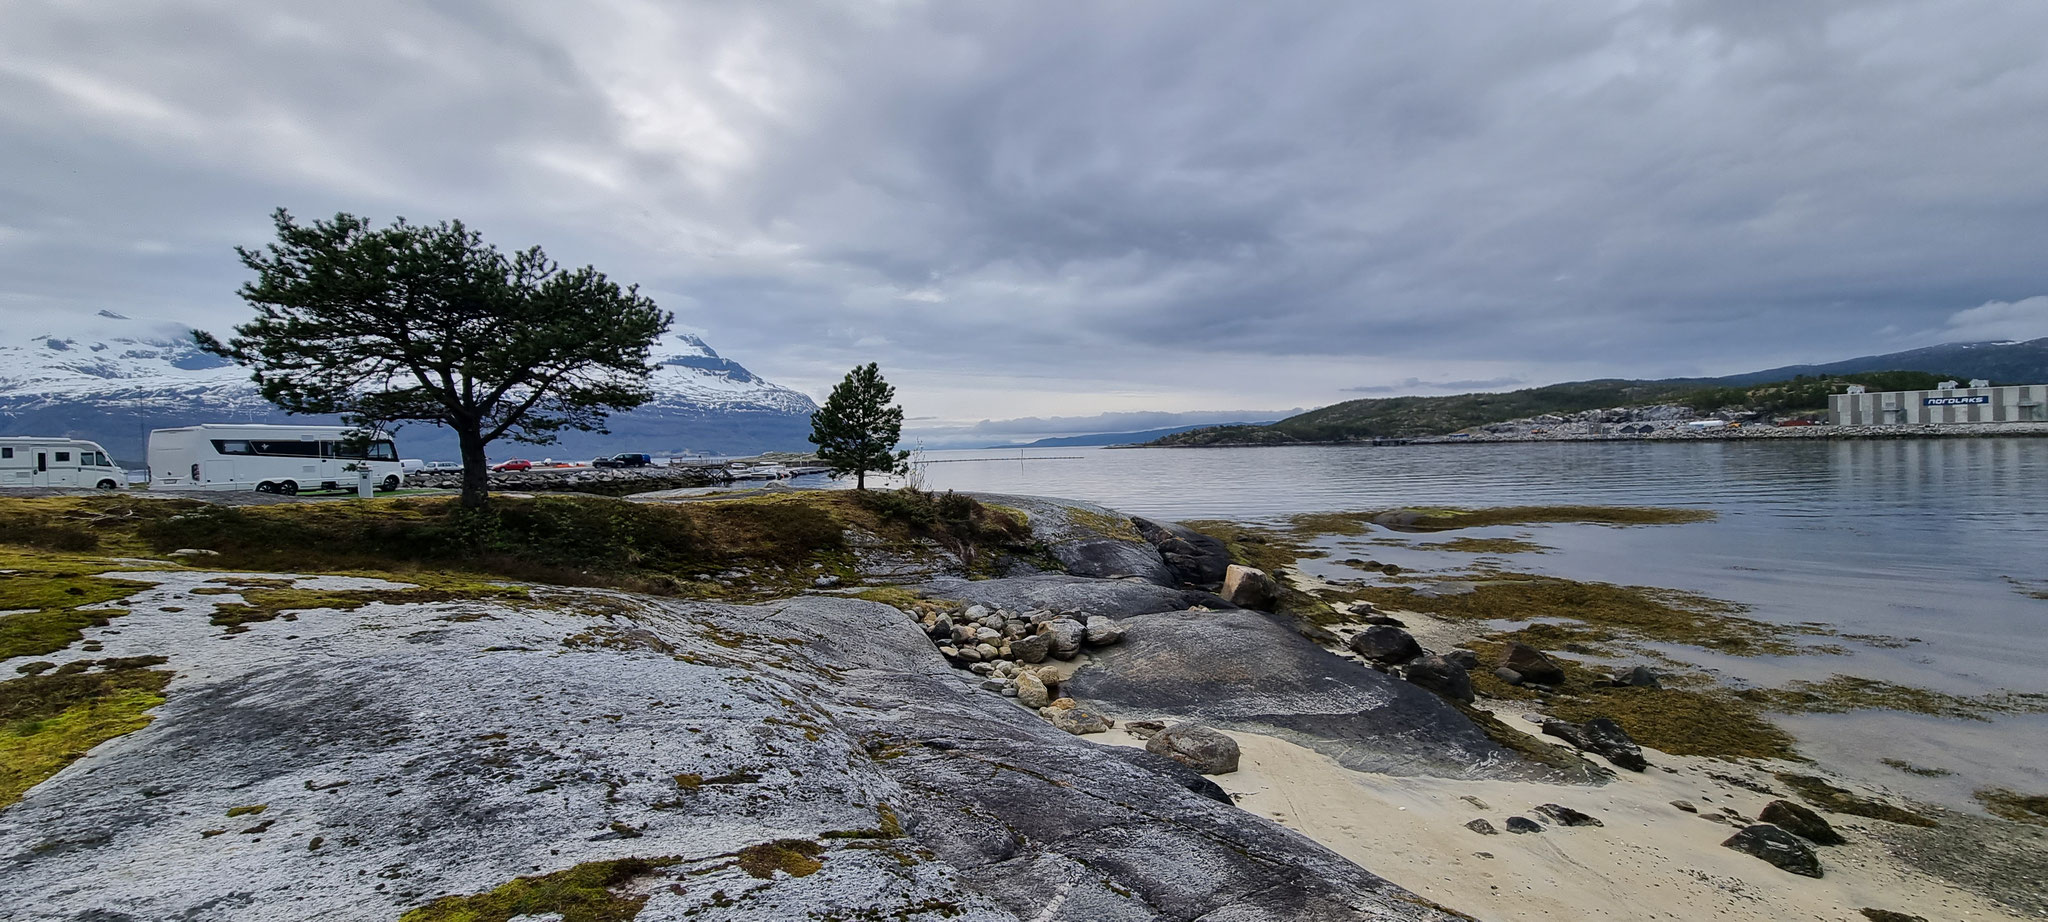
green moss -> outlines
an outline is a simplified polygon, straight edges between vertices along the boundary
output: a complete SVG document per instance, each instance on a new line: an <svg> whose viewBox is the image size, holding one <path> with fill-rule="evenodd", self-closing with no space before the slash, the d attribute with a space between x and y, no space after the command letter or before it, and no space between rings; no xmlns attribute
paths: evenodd
<svg viewBox="0 0 2048 922"><path fill-rule="evenodd" d="M737 854L737 865L747 873L756 879L771 879L777 871L796 877L806 877L822 868L823 846L814 841L799 839L782 839L746 847Z"/></svg>
<svg viewBox="0 0 2048 922"><path fill-rule="evenodd" d="M46 655L63 649L80 640L85 628L108 625L108 619L127 613L117 609L84 609L88 607L125 598L152 587L147 583L98 575L122 569L121 563L94 558L16 551L0 551L0 610L28 610L0 616L0 659Z"/></svg>
<svg viewBox="0 0 2048 922"><path fill-rule="evenodd" d="M1699 691L1682 689L1622 687L1599 690L1597 694L1561 696L1549 702L1552 715L1579 724L1602 716L1615 720L1639 744L1677 755L1790 759L1799 759L1792 737L1763 717L1755 706L1725 691Z"/></svg>
<svg viewBox="0 0 2048 922"><path fill-rule="evenodd" d="M1776 773L1775 777L1790 787L1803 799L1824 810L1919 827L1934 827L1939 825L1935 820L1896 806L1856 795L1848 790L1833 785L1818 777L1786 773Z"/></svg>
<svg viewBox="0 0 2048 922"><path fill-rule="evenodd" d="M1069 521L1087 530L1111 539L1133 543L1145 543L1134 523L1128 517L1084 508L1068 506L1061 509Z"/></svg>
<svg viewBox="0 0 2048 922"><path fill-rule="evenodd" d="M79 758L98 744L144 727L152 720L146 711L164 702L162 691L171 674L147 668L163 661L159 657L109 661L103 670L67 669L0 682L0 808L13 803L31 788Z"/></svg>
<svg viewBox="0 0 2048 922"><path fill-rule="evenodd" d="M636 918L648 898L643 895L619 895L613 889L682 860L674 858L633 858L588 862L551 874L521 877L481 894L442 897L404 913L400 922L506 922L514 917L558 914L564 922L626 922Z"/></svg>
<svg viewBox="0 0 2048 922"><path fill-rule="evenodd" d="M1483 538L1459 537L1445 542L1424 545L1424 549L1477 554L1498 554L1543 553L1549 549L1545 546L1521 539L1511 538Z"/></svg>
<svg viewBox="0 0 2048 922"><path fill-rule="evenodd" d="M1991 813L2002 818L2038 825L2048 825L2048 796L2036 795L2025 795L2011 790L1994 788L1975 791L1973 796Z"/></svg>
<svg viewBox="0 0 2048 922"><path fill-rule="evenodd" d="M231 818L247 815L257 815L268 809L268 803L233 807L227 810L226 815Z"/></svg>
<svg viewBox="0 0 2048 922"><path fill-rule="evenodd" d="M1987 720L1987 715L1998 713L2034 713L2048 711L2048 694L2002 692L1975 697L1953 695L1932 690L1854 676L1837 674L1822 682L1795 681L1782 688L1744 690L1738 695L1766 709L1788 713L1842 713L1858 710L1894 710L1960 719Z"/></svg>
<svg viewBox="0 0 2048 922"><path fill-rule="evenodd" d="M901 838L904 834L899 818L893 809L885 803L878 806L878 824L875 828L848 830L836 830L823 833L821 838L832 839L886 840Z"/></svg>

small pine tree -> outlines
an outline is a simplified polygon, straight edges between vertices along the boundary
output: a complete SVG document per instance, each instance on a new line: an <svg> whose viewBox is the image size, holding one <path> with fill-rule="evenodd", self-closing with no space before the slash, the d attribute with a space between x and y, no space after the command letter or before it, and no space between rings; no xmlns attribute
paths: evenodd
<svg viewBox="0 0 2048 922"><path fill-rule="evenodd" d="M895 390L882 379L874 362L851 370L812 417L813 430L808 439L818 446L817 455L829 465L834 476L855 474L859 491L865 489L865 473L901 473L907 470L909 453L894 450L900 438L903 410L893 404Z"/></svg>

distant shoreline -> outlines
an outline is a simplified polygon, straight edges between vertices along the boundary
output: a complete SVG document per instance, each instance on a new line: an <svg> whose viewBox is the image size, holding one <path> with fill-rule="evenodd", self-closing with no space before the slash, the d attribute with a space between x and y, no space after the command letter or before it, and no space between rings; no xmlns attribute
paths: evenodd
<svg viewBox="0 0 2048 922"><path fill-rule="evenodd" d="M2002 437L2048 437L2048 423L2010 422L1871 426L1763 426L1700 431L1668 430L1645 434L1562 434L1554 435L1504 434L1440 435L1399 438L1265 442L1226 442L1164 445L1146 444L1105 446L1111 448L1217 448L1321 446L1393 447L1423 445L1506 444L1558 442L1656 442L1796 440L1883 440Z"/></svg>

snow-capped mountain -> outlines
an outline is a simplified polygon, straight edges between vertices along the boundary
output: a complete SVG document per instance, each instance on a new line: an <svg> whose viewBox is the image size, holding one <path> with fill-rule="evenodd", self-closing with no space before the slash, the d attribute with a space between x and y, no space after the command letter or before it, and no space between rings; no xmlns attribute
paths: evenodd
<svg viewBox="0 0 2048 922"><path fill-rule="evenodd" d="M261 398L245 369L197 350L183 325L133 319L103 310L88 322L67 324L62 332L22 329L0 330L0 435L64 435L98 441L127 466L141 466L149 429L209 422L317 423L317 418L288 416ZM669 334L654 347L658 370L649 378L656 398L638 409L610 417L610 434L566 433L557 445L531 446L502 441L491 446L493 457L540 456L570 458L622 451L701 451L736 454L808 447L809 416L817 408L807 395L766 381L690 334ZM446 430L415 423L398 430L404 456L455 459L454 439Z"/></svg>

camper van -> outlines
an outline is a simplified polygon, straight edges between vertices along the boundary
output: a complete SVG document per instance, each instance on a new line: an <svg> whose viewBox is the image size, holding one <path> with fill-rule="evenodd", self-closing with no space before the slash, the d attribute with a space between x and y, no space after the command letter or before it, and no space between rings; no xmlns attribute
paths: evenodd
<svg viewBox="0 0 2048 922"><path fill-rule="evenodd" d="M337 426L308 426L208 424L155 430L149 434L147 453L151 489L173 490L252 490L290 495L306 490L352 487L359 481L360 466L366 465L377 490L396 490L403 478L395 443L386 433L375 433L367 443L361 442L359 429Z"/></svg>
<svg viewBox="0 0 2048 922"><path fill-rule="evenodd" d="M115 467L102 447L95 442L56 437L0 437L0 487L74 487L116 489L126 480L124 472Z"/></svg>

